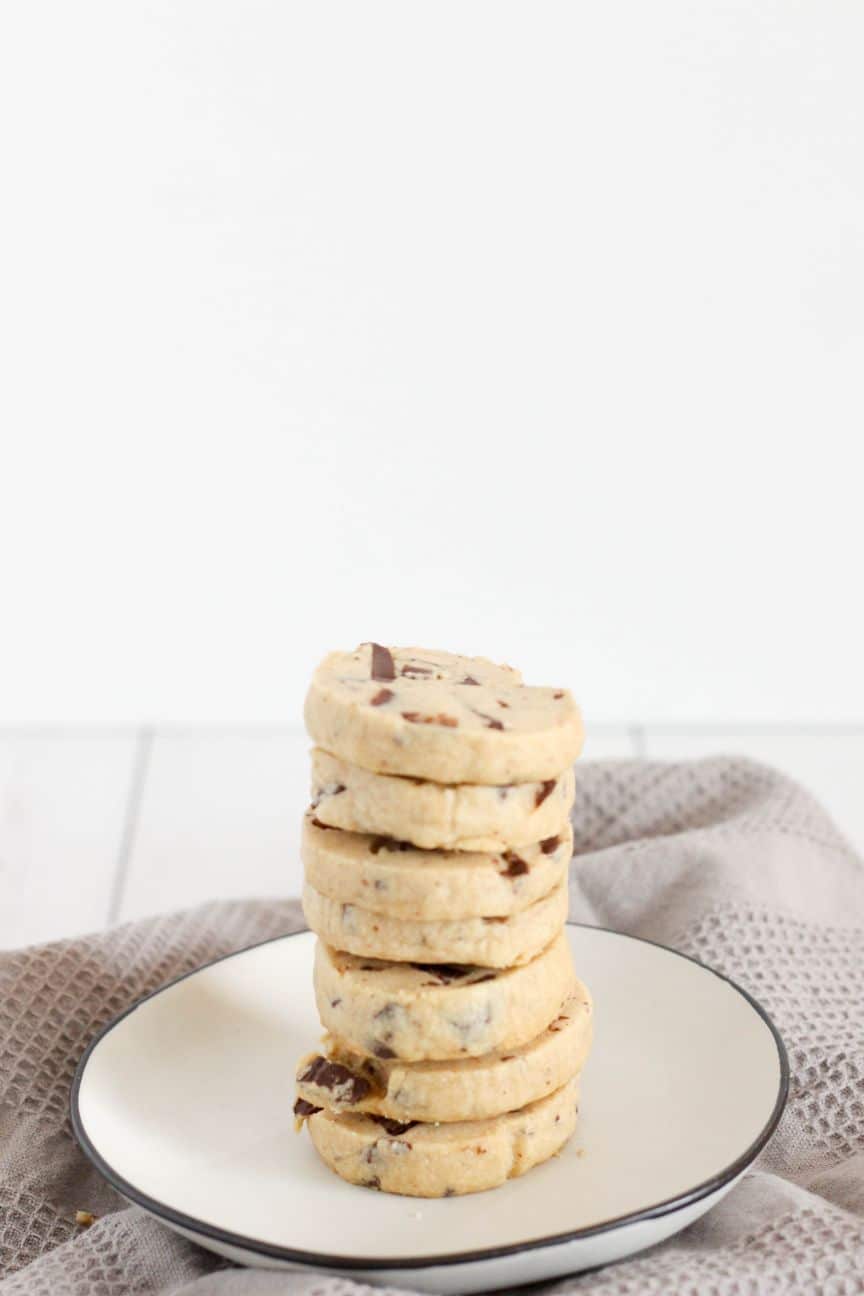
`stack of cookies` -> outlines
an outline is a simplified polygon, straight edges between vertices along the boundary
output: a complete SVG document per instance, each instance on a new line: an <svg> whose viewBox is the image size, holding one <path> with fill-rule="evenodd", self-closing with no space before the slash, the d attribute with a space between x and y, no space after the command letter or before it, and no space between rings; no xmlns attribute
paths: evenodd
<svg viewBox="0 0 864 1296"><path fill-rule="evenodd" d="M309 927L318 935L314 975L317 1008L326 1033L322 1051L300 1060L296 1108L325 1164L347 1181L390 1192L431 1197L468 1193L496 1186L556 1154L574 1131L578 1102L577 1079L591 1043L591 997L575 976L566 935L568 867L572 852L573 762L582 747L580 711L567 690L524 686L518 671L486 661L442 652L364 644L352 653L331 653L317 669L306 701L306 723L313 740L312 804L303 824L304 908Z"/></svg>

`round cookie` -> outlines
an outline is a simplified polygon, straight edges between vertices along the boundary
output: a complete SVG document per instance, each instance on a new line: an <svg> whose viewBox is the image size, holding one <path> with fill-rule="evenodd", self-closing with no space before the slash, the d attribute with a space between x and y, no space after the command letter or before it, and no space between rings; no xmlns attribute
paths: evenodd
<svg viewBox="0 0 864 1296"><path fill-rule="evenodd" d="M493 1119L440 1124L390 1122L386 1118L352 1114L336 1116L324 1110L306 1114L313 1144L326 1165L348 1182L392 1193L423 1197L444 1197L486 1190L497 1186L557 1154L574 1132L578 1113L578 1081L570 1080L556 1092L527 1106Z"/></svg>
<svg viewBox="0 0 864 1296"><path fill-rule="evenodd" d="M489 968L507 968L527 963L547 946L566 921L568 908L567 883L562 881L552 892L514 915L499 917L472 917L448 920L417 921L389 916L354 904L344 904L322 895L307 882L303 891L303 909L308 926L329 946L361 956L390 961L469 964Z"/></svg>
<svg viewBox="0 0 864 1296"><path fill-rule="evenodd" d="M488 852L537 843L560 833L567 822L575 794L575 777L571 768L548 780L495 786L464 784L451 785L372 772L316 748L312 752L312 808L316 819L323 825L348 831L387 836L428 850L441 849Z"/></svg>
<svg viewBox="0 0 864 1296"><path fill-rule="evenodd" d="M549 780L573 763L582 748L583 729L579 710L567 689L524 686L518 673L482 659L417 648L389 648L363 643L353 653L331 652L316 670L305 703L306 728L317 744L345 760L376 772L405 775L449 783L501 784Z"/></svg>
<svg viewBox="0 0 864 1296"><path fill-rule="evenodd" d="M360 957L317 942L314 969L314 986L319 1016L325 1028L356 1051L385 1059L415 1061L458 1058L514 1048L530 1041L550 1024L573 989L574 974L568 941L563 930L534 960L519 967L500 970L461 965L394 963Z"/></svg>
<svg viewBox="0 0 864 1296"><path fill-rule="evenodd" d="M342 903L367 907L389 916L421 921L479 916L505 916L518 913L547 895L566 878L572 853L573 837L570 825L541 842L492 854L451 851L424 851L391 838L335 830L317 820L315 811L304 817L301 851L306 879L319 893Z"/></svg>
<svg viewBox="0 0 864 1296"><path fill-rule="evenodd" d="M310 1053L297 1067L297 1093L306 1103L338 1114L349 1111L378 1115L401 1121L412 1120L448 1122L489 1118L524 1106L554 1092L580 1071L590 1051L593 1029L593 1013L590 995L582 983L577 980L573 994L563 1005L560 1014L540 1035L518 1048L460 1060L407 1063L363 1057L328 1036L325 1056Z"/></svg>

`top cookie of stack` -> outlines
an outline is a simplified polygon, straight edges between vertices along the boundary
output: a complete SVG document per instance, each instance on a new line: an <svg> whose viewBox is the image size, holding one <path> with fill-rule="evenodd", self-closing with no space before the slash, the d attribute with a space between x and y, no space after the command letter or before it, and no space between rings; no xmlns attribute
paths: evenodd
<svg viewBox="0 0 864 1296"><path fill-rule="evenodd" d="M321 748L346 761L378 773L402 775L448 784L502 785L549 780L571 765L581 751L583 732L579 711L568 690L525 686L518 671L481 659L411 648L391 650L376 644L363 644L352 653L332 652L316 670L306 701L305 718L308 731Z"/></svg>

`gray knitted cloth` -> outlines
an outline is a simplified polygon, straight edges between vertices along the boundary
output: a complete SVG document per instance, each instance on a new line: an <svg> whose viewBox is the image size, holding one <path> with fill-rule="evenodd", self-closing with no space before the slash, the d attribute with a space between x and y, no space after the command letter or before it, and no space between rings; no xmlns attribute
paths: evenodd
<svg viewBox="0 0 864 1296"><path fill-rule="evenodd" d="M572 917L658 940L705 961L751 990L771 1012L789 1048L793 1077L789 1105L775 1138L750 1174L707 1217L654 1250L594 1273L559 1281L555 1290L616 1294L864 1293L864 867L811 797L784 777L754 764L718 758L693 764L622 763L581 766L574 817L577 847L571 890ZM103 1024L145 992L213 957L302 925L297 902L216 904L81 939L0 955L0 1275L0 1296L239 1296L305 1292L310 1296L350 1296L370 1289L343 1279L230 1268L126 1205L84 1160L72 1139L66 1114L74 1066L89 1039ZM85 1231L75 1225L76 1209L92 1211L99 1220Z"/></svg>

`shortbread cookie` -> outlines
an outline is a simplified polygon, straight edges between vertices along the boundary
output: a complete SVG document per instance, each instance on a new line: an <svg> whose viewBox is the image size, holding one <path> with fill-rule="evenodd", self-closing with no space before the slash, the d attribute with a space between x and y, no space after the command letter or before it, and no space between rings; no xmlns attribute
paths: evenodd
<svg viewBox="0 0 864 1296"><path fill-rule="evenodd" d="M575 793L575 779L571 768L545 781L488 786L467 784L448 785L425 780L377 774L318 749L312 751L312 808L319 823L348 831L386 836L427 849L452 849L487 853L537 843L559 834L567 822Z"/></svg>
<svg viewBox="0 0 864 1296"><path fill-rule="evenodd" d="M324 1054L309 1054L297 1067L297 1093L306 1103L338 1114L349 1111L378 1115L401 1121L412 1120L452 1122L488 1118L525 1106L556 1090L581 1071L591 1047L593 1019L591 998L585 986L577 980L573 994L563 1005L559 1016L538 1036L520 1048L454 1061L405 1063L366 1057L351 1051L332 1037L328 1037Z"/></svg>
<svg viewBox="0 0 864 1296"><path fill-rule="evenodd" d="M494 853L476 853L452 851L423 851L391 838L339 831L319 822L314 811L305 815L301 850L307 882L320 893L346 905L358 904L388 915L422 922L480 916L504 916L522 912L566 880L572 852L573 837L569 823L558 833L536 844Z"/></svg>
<svg viewBox="0 0 864 1296"><path fill-rule="evenodd" d="M467 658L444 652L363 644L352 653L331 652L315 672L305 704L306 727L318 745L347 761L377 772L417 777L447 783L501 784L549 780L571 765L582 748L583 730L579 710L567 689L522 686L518 673L477 658Z"/></svg>
<svg viewBox="0 0 864 1296"><path fill-rule="evenodd" d="M423 1197L444 1197L486 1190L497 1186L557 1154L575 1130L578 1111L578 1082L572 1079L554 1093L525 1107L493 1119L440 1124L398 1122L379 1117L351 1114L336 1116L324 1110L308 1112L300 1105L299 1114L306 1117L314 1146L327 1166L347 1182L399 1194Z"/></svg>
<svg viewBox="0 0 864 1296"><path fill-rule="evenodd" d="M308 883L303 888L303 908L308 926L328 945L361 956L397 962L461 963L493 968L504 968L526 964L547 946L566 921L568 908L567 884L563 881L553 891L514 915L421 921L389 916L354 904L345 904L322 895Z"/></svg>
<svg viewBox="0 0 864 1296"><path fill-rule="evenodd" d="M314 984L319 1016L326 1029L359 1052L383 1058L416 1061L476 1056L526 1044L549 1025L573 990L574 975L568 942L563 930L532 962L502 971L463 965L385 962L338 951L318 940L315 950Z"/></svg>

